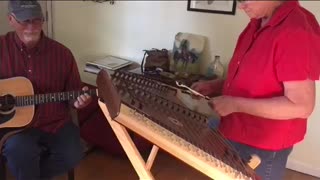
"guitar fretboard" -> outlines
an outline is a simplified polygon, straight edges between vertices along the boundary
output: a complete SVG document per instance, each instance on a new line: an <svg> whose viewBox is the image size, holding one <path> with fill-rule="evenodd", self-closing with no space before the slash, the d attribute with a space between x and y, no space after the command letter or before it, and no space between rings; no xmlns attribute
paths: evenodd
<svg viewBox="0 0 320 180"><path fill-rule="evenodd" d="M91 89L87 91L75 91L63 92L55 93L41 94L26 96L19 96L15 97L15 102L16 106L24 106L41 104L54 102L58 102L71 100L75 99L82 94L86 93L90 95L90 96L97 95L96 91L95 89Z"/></svg>

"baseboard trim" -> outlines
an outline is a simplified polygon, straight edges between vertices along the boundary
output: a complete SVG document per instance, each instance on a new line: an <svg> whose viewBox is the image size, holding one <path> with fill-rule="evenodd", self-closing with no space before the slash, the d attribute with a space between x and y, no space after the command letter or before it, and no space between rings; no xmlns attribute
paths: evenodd
<svg viewBox="0 0 320 180"><path fill-rule="evenodd" d="M289 169L296 171L313 176L318 177L320 178L320 168L318 168L312 167L312 166L299 161L294 159L290 159L289 157L287 164L286 168L287 167Z"/></svg>

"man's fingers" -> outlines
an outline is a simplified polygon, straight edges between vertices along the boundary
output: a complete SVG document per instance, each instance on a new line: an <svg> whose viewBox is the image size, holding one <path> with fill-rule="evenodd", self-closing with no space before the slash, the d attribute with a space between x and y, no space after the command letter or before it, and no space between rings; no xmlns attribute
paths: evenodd
<svg viewBox="0 0 320 180"><path fill-rule="evenodd" d="M82 94L81 97L80 95L77 99L78 104L82 104L83 103L82 96L81 98Z"/></svg>
<svg viewBox="0 0 320 180"><path fill-rule="evenodd" d="M78 108L79 106L79 101L78 100L74 102L74 107Z"/></svg>
<svg viewBox="0 0 320 180"><path fill-rule="evenodd" d="M84 91L88 91L90 89L86 86L85 86L81 89Z"/></svg>

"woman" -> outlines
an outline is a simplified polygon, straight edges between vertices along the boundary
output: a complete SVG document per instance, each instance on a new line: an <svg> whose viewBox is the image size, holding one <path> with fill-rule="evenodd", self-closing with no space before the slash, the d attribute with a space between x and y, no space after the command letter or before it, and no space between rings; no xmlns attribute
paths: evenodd
<svg viewBox="0 0 320 180"><path fill-rule="evenodd" d="M262 161L256 170L257 174L264 180L279 180L283 178L288 157L295 144L302 141L306 132L307 120L314 108L315 100L315 80L319 80L320 66L319 62L320 34L319 26L313 14L301 7L298 1L250 1L239 1L239 7L248 15L251 20L240 36L232 58L230 62L227 76L225 80L219 79L206 82L197 82L191 87L205 95L215 94L219 91L222 95L211 99L210 104L215 112L222 117L218 128L235 146L241 155L248 154L258 154Z"/></svg>

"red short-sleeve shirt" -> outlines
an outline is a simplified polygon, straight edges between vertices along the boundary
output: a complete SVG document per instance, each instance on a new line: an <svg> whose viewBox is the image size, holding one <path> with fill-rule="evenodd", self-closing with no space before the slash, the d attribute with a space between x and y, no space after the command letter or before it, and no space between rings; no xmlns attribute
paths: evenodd
<svg viewBox="0 0 320 180"><path fill-rule="evenodd" d="M229 65L229 69L222 93L226 95L250 98L267 98L285 95L283 81L303 80L307 79L318 80L320 72L320 30L319 25L313 14L301 7L297 1L287 1L282 4L275 13L266 26L260 29L260 20L253 18L239 37L235 51ZM276 120L259 117L243 113L233 113L222 118L220 128L223 134L229 139L258 148L270 150L278 150L290 147L303 139L306 132L307 119L300 119Z"/></svg>

